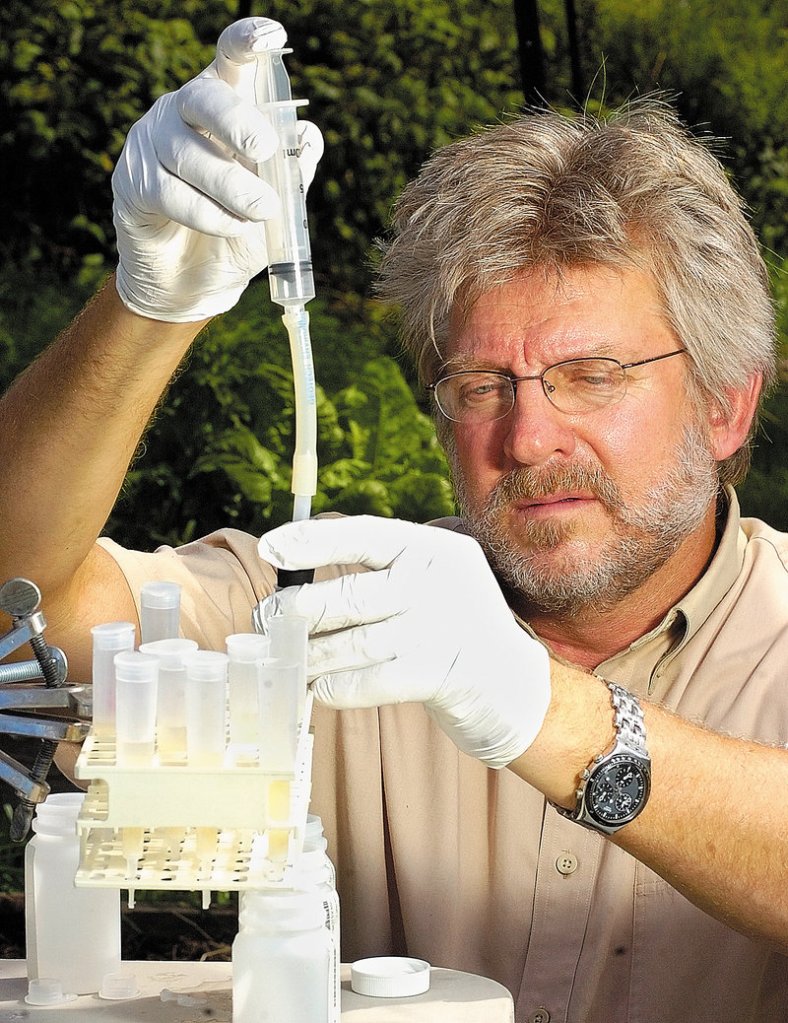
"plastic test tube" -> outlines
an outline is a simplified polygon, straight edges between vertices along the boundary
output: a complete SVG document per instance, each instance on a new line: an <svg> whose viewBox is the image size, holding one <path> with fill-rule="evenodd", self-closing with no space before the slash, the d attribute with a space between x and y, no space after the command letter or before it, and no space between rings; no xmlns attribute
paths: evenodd
<svg viewBox="0 0 788 1023"><path fill-rule="evenodd" d="M300 723L303 717L307 688L308 623L306 619L293 615L278 615L269 619L267 625L270 642L270 657L298 666L298 674L294 683L296 692L296 720Z"/></svg>
<svg viewBox="0 0 788 1023"><path fill-rule="evenodd" d="M269 639L256 633L228 635L226 642L228 656L229 718L229 735L236 754L255 754L259 736L258 669L258 662L269 656Z"/></svg>
<svg viewBox="0 0 788 1023"><path fill-rule="evenodd" d="M135 641L135 626L129 622L114 622L97 625L91 629L92 639L92 685L93 707L93 731L96 738L114 738L116 718L116 690L114 660L115 655L120 652L133 650Z"/></svg>
<svg viewBox="0 0 788 1023"><path fill-rule="evenodd" d="M161 763L185 761L187 751L186 734L186 699L185 695L186 677L185 658L199 649L196 641L185 639L163 639L141 645L139 651L156 657L159 661L159 679L157 703L157 749Z"/></svg>
<svg viewBox="0 0 788 1023"><path fill-rule="evenodd" d="M187 761L190 767L219 768L223 767L226 741L226 712L228 656L221 652L199 650L185 658L186 674L186 717Z"/></svg>
<svg viewBox="0 0 788 1023"><path fill-rule="evenodd" d="M140 593L141 599L141 643L145 644L159 640L177 638L179 634L180 608L180 587L176 582L152 581L142 585Z"/></svg>
<svg viewBox="0 0 788 1023"><path fill-rule="evenodd" d="M152 766L155 749L156 727L156 714L159 662L157 658L138 651L116 653L114 661L116 680L116 725L117 763L123 767L135 767Z"/></svg>
<svg viewBox="0 0 788 1023"><path fill-rule="evenodd" d="M273 659L267 659L259 664L259 690L260 724L259 740L260 754L260 768L274 772L293 772L295 764L297 729L298 687L301 674L300 664Z"/></svg>

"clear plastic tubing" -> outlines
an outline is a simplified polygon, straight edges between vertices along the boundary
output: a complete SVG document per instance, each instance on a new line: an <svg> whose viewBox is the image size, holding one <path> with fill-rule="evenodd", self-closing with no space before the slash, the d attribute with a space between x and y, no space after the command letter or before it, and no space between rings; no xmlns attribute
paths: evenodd
<svg viewBox="0 0 788 1023"><path fill-rule="evenodd" d="M223 767L226 744L226 714L228 659L226 654L216 651L199 650L186 658L186 696L187 760L189 766L208 768L219 768Z"/></svg>
<svg viewBox="0 0 788 1023"><path fill-rule="evenodd" d="M116 690L114 658L118 652L134 650L136 628L131 622L112 622L95 626L91 629L92 639L92 684L93 706L93 733L99 739L113 738L115 734L116 710Z"/></svg>
<svg viewBox="0 0 788 1023"><path fill-rule="evenodd" d="M269 656L269 639L255 633L239 633L226 637L226 646L229 659L228 667L229 709L229 736L236 753L242 754L246 750L252 751L257 747L259 735L258 663Z"/></svg>
<svg viewBox="0 0 788 1023"><path fill-rule="evenodd" d="M258 175L276 191L281 203L281 217L267 220L265 224L270 294L272 301L284 307L283 321L289 336L295 388L296 435L291 489L294 495L293 521L309 518L312 498L317 488L317 432L315 383L308 315L304 306L315 294L304 187L299 162L300 145L298 136L296 107L305 105L306 101L292 99L289 77L282 58L290 49L264 50L258 54L254 86L256 105L270 117L281 143L272 157L257 166Z"/></svg>
<svg viewBox="0 0 788 1023"><path fill-rule="evenodd" d="M175 582L152 581L142 585L140 594L141 598L141 643L145 644L164 639L178 638L179 632L180 606L181 587Z"/></svg>
<svg viewBox="0 0 788 1023"><path fill-rule="evenodd" d="M122 767L152 767L155 750L157 697L159 670L159 658L137 651L116 653L114 661L116 681L116 752L118 765Z"/></svg>
<svg viewBox="0 0 788 1023"><path fill-rule="evenodd" d="M186 757L186 700L185 696L186 678L185 659L199 648L197 642L187 639L163 639L141 645L138 651L156 657L159 661L159 676L156 729L157 749L160 763L183 762Z"/></svg>

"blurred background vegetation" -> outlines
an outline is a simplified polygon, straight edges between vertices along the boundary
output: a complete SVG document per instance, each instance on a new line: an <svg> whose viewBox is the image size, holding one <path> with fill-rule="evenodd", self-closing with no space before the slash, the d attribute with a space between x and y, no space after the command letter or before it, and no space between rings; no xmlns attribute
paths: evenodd
<svg viewBox="0 0 788 1023"><path fill-rule="evenodd" d="M320 414L320 491L314 507L427 519L453 510L444 461L407 367L399 358L395 320L370 299L374 238L385 232L391 202L434 148L521 108L526 96L567 110L615 105L634 95L665 89L697 132L720 136L726 166L748 203L772 270L784 341L788 322L786 267L788 180L786 61L788 38L778 5L762 0L531 0L316 0L256 2L225 0L7 0L0 11L0 202L0 386L5 386L72 315L114 265L109 176L128 128L161 93L175 88L210 62L219 31L238 15L266 14L285 23L294 51L288 61L295 96L309 98L308 116L321 126L327 150L308 198L319 299L311 304ZM276 309L269 305L265 280L251 286L240 307L204 333L150 428L107 531L121 542L137 546L180 542L228 523L257 533L288 517L292 406L287 340ZM773 397L757 447L755 468L742 494L745 509L788 528L788 441L783 390Z"/></svg>
<svg viewBox="0 0 788 1023"><path fill-rule="evenodd" d="M772 273L783 351L788 335L788 148L787 31L782 6L767 0L415 0L154 0L4 0L0 13L0 390L62 329L114 266L110 174L129 126L164 92L176 88L210 62L219 32L236 17L259 13L284 23L294 50L288 61L295 96L309 98L308 116L324 131L327 149L308 199L319 298L310 304L319 398L320 478L315 510L363 511L423 520L453 511L446 466L409 368L399 356L395 318L371 299L375 238L385 232L391 203L433 149L541 99L562 110L611 107L635 95L666 90L689 125L723 140L717 148L748 205ZM289 348L264 280L253 283L238 307L200 337L147 434L106 531L124 544L143 548L186 541L225 524L259 533L290 516L289 478L293 419ZM788 529L788 390L782 385L771 399L756 447L754 468L741 494L744 510ZM3 842L0 814L0 890L20 890L20 857ZM209 950L226 939L202 933L203 917L185 909L190 929ZM126 944L126 955L168 957L167 948ZM183 958L194 957L194 943L185 942Z"/></svg>

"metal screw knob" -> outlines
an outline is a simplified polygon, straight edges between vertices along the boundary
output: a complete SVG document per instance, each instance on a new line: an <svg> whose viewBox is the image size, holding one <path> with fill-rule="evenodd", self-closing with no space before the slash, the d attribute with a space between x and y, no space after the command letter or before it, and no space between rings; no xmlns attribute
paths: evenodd
<svg viewBox="0 0 788 1023"><path fill-rule="evenodd" d="M24 617L32 614L40 607L41 593L38 587L27 579L17 577L9 580L0 587L0 610L15 618Z"/></svg>

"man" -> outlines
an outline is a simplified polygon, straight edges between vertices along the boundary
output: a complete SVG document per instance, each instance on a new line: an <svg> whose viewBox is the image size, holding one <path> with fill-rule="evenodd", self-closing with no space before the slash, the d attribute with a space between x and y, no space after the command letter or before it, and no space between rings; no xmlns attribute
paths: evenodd
<svg viewBox="0 0 788 1023"><path fill-rule="evenodd" d="M740 519L732 484L742 477L761 388L773 376L773 321L758 247L719 165L659 107L649 103L606 124L539 113L498 127L438 152L402 198L382 273L383 292L402 306L406 341L432 391L464 514L444 529L366 518L291 523L260 540L227 529L178 550L143 554L97 539L143 429L172 372L207 318L230 307L262 261L259 222L273 212L269 193L227 150L255 163L275 145L269 125L244 99L245 70L256 46L281 43L278 27L254 18L221 37L217 62L176 94L163 98L132 131L115 177L119 272L70 329L10 390L0 407L4 466L2 574L34 577L44 589L52 639L66 648L77 679L90 671L89 628L99 621L136 618L139 587L147 578L172 578L183 585L183 631L206 647L222 647L226 634L247 629L251 611L296 610L311 620L310 665L321 706L317 715L313 807L326 821L343 901L344 957L402 951L499 979L514 993L518 1020L782 1020L788 1006L788 751L786 538L761 523ZM317 567L315 584L273 592L276 568Z"/></svg>

